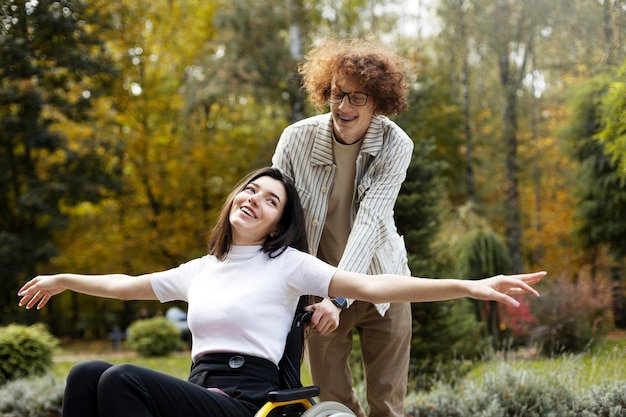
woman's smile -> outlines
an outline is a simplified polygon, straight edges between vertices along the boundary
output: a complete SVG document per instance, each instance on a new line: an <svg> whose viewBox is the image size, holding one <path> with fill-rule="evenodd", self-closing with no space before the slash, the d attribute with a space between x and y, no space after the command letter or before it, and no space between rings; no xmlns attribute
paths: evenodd
<svg viewBox="0 0 626 417"><path fill-rule="evenodd" d="M237 245L258 245L263 243L270 234L276 231L286 203L286 192L282 183L268 176L263 176L249 183L235 196L229 217L233 232L233 243Z"/></svg>

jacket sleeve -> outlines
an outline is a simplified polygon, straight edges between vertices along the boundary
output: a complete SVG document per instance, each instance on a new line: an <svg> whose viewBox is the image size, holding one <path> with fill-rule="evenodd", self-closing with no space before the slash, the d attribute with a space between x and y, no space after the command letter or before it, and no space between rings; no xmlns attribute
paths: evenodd
<svg viewBox="0 0 626 417"><path fill-rule="evenodd" d="M413 149L413 141L405 139L388 142L371 166L370 166L357 187L358 208L347 244L338 266L341 269L362 273L367 273L369 267L372 262L374 255L392 236L388 236L389 232L396 234L393 213L394 206L411 160Z"/></svg>
<svg viewBox="0 0 626 417"><path fill-rule="evenodd" d="M294 180L294 173L290 155L291 146L290 145L290 138L292 138L291 127L287 127L282 133L279 140L272 158L272 167L277 168L291 179Z"/></svg>

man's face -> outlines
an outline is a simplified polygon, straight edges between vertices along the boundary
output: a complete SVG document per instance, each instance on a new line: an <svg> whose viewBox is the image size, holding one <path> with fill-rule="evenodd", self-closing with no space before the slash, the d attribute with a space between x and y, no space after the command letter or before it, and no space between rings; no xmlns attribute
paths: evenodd
<svg viewBox="0 0 626 417"><path fill-rule="evenodd" d="M368 97L365 105L357 106L351 104L347 94L358 93L365 94L363 86L348 80L337 83L334 77L331 86L331 95L338 95L346 94L343 98L340 103L330 103L330 110L332 115L335 138L341 143L350 144L356 143L363 138L369 126L375 110L375 103L373 97Z"/></svg>

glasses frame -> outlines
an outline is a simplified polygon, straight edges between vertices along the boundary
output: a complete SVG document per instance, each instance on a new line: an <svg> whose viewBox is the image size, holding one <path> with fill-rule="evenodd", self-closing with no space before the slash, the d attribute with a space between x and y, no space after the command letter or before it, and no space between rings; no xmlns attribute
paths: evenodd
<svg viewBox="0 0 626 417"><path fill-rule="evenodd" d="M347 96L350 104L354 106L364 106L368 103L369 95L361 92L355 92L349 93L341 92L337 94L333 94L331 90L329 89L325 91L325 97L328 103L333 104L338 104L342 103L344 98ZM360 94L365 96L365 101L361 104L356 104L352 102L351 94L356 94ZM341 99L337 101L331 99L332 95L337 95L337 96L341 95Z"/></svg>

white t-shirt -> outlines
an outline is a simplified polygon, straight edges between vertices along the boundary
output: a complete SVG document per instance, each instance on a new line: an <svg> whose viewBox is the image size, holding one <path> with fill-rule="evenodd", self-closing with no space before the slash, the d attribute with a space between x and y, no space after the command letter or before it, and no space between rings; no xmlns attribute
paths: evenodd
<svg viewBox="0 0 626 417"><path fill-rule="evenodd" d="M270 258L262 251L260 246L233 246L225 261L220 261L210 255L195 259L169 270L151 274L151 284L158 299L162 302L179 300L188 302L188 322L192 335L192 358L197 358L206 352L235 352L267 359L276 364L280 361L298 300L301 295L316 295L327 298L330 281L337 269L306 253L290 248L276 258Z"/></svg>

